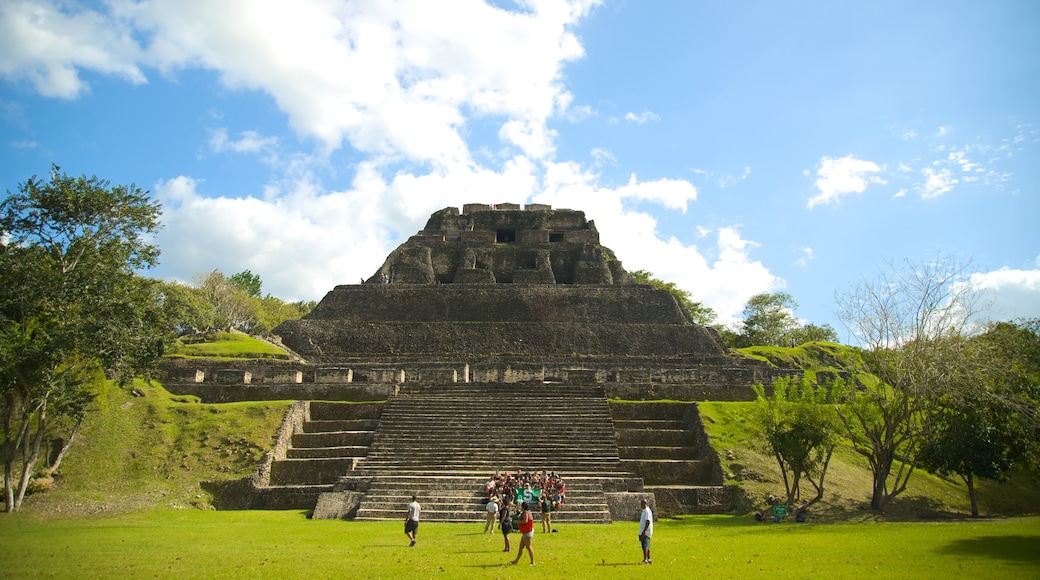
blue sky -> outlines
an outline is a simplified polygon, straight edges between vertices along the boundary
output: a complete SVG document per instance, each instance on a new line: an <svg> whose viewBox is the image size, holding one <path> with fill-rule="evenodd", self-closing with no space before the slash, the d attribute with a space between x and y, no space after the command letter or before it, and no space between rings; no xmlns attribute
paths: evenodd
<svg viewBox="0 0 1040 580"><path fill-rule="evenodd" d="M372 275L392 249L421 228L433 210L470 203L541 203L584 211L628 269L644 269L689 291L730 323L755 293L786 291L799 303L798 318L836 326L834 294L904 258L920 264L943 254L971 267L972 279L999 319L1040 316L1040 34L1040 3L1029 0L905 2L539 0L511 2L181 0L37 1L9 0L0 5L0 189L7 191L56 162L69 174L85 173L145 188L163 202L162 263L151 275L189 282L199 272L251 270L263 278L264 291L286 299L320 299L331 287Z"/></svg>

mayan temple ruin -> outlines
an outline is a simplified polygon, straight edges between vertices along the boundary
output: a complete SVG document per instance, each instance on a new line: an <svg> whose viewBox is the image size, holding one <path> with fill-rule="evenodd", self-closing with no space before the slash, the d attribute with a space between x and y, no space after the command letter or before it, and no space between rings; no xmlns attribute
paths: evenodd
<svg viewBox="0 0 1040 580"><path fill-rule="evenodd" d="M567 505L553 518L560 522L605 522L637 516L641 497L653 501L659 516L729 510L719 459L703 431L696 401L753 399L752 384L770 382L778 371L765 364L729 353L714 331L694 323L671 293L636 283L612 251L601 245L595 224L580 211L530 204L469 205L434 212L423 229L392 252L372 276L360 284L336 286L304 319L285 322L273 330L294 360L240 363L171 361L165 383L171 392L196 395L209 402L293 399L274 446L229 507L314 509L314 518L398 519L413 492L419 495L426 521L483 521L483 483L495 471L557 471L567 482Z"/></svg>

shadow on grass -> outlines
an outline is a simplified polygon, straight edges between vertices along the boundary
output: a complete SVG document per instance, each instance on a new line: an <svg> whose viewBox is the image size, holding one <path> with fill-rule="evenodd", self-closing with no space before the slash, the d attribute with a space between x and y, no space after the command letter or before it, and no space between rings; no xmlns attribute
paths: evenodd
<svg viewBox="0 0 1040 580"><path fill-rule="evenodd" d="M979 537L956 540L937 550L939 554L978 557L986 557L1014 563L1027 564L1035 566L1040 564L1040 553L1037 549L1040 544L1040 535L1018 535L1014 536L997 536Z"/></svg>

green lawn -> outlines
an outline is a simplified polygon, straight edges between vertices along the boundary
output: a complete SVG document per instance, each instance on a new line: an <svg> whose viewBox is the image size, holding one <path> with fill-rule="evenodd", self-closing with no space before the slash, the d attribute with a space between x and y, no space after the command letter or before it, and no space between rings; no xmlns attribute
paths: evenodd
<svg viewBox="0 0 1040 580"><path fill-rule="evenodd" d="M417 547L409 548L399 522L310 521L304 512L222 512L187 509L69 519L37 517L30 513L0 514L0 577L105 578L431 578L557 578L827 578L1040 578L1040 517L965 521L838 524L755 523L745 516L693 516L657 522L652 546L653 566L642 566L635 522L606 525L561 525L557 534L535 534L536 568L509 565L500 534L481 535L483 523L470 525L422 523Z"/></svg>

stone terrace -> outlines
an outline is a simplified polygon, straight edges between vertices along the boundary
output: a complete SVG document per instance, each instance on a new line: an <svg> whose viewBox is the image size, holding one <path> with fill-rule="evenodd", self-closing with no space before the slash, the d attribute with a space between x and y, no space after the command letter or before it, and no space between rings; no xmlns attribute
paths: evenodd
<svg viewBox="0 0 1040 580"><path fill-rule="evenodd" d="M641 491L642 481L622 468L609 410L600 387L554 385L474 386L444 385L403 390L387 402L367 455L358 462L356 470L342 477L334 488L344 506L357 501L356 513L325 514L318 508L314 517L355 517L359 519L398 519L413 492L423 505L425 521L483 522L483 483L496 471L524 472L557 471L567 483L567 503L556 519L563 522L609 522L611 518L606 493Z"/></svg>

